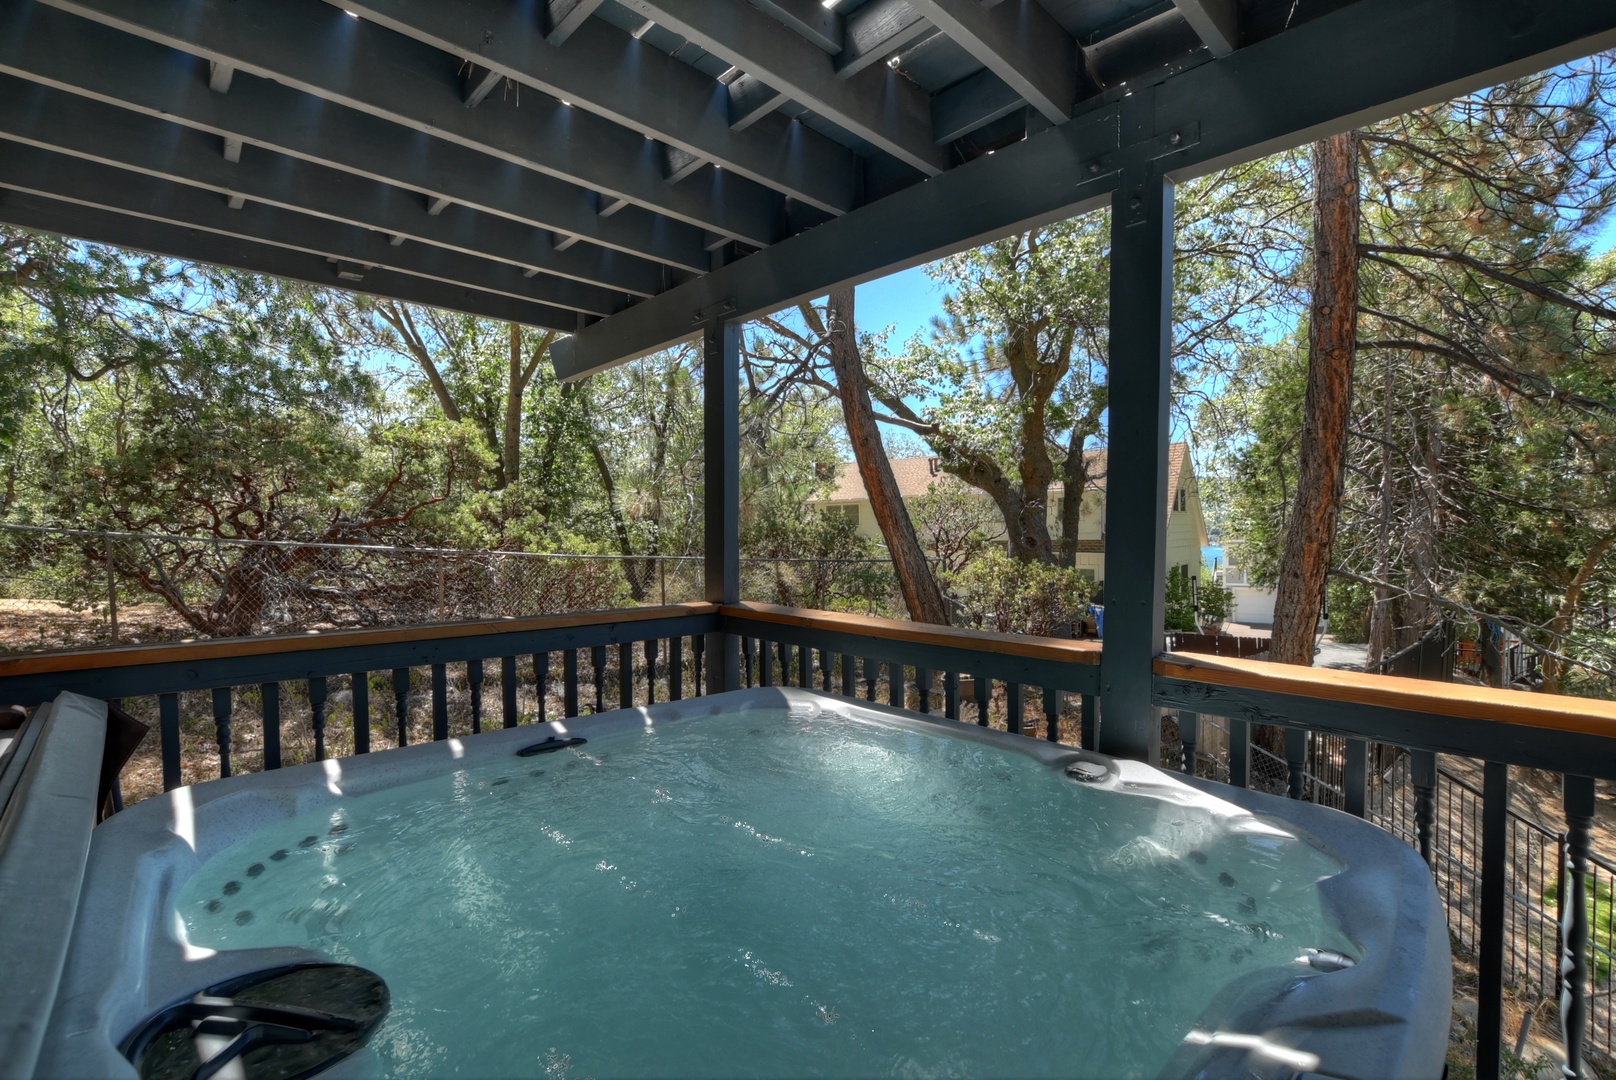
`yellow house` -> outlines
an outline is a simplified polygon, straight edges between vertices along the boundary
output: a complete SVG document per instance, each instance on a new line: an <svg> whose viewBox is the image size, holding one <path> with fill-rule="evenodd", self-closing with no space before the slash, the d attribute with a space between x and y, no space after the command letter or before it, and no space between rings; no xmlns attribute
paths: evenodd
<svg viewBox="0 0 1616 1080"><path fill-rule="evenodd" d="M1201 574L1202 548L1209 542L1193 462L1187 443L1172 443L1169 458L1166 558L1167 569L1180 568L1194 578ZM1104 582L1107 450L1098 448L1086 454L1090 480L1081 515L1076 566L1099 582ZM809 504L815 512L844 514L854 519L860 534L880 539L881 534L855 462L841 463L830 492ZM935 457L908 457L890 459L900 493L906 502L922 496L946 476ZM1049 527L1057 534L1065 496L1063 484L1050 485ZM973 495L988 504L989 496L970 488Z"/></svg>

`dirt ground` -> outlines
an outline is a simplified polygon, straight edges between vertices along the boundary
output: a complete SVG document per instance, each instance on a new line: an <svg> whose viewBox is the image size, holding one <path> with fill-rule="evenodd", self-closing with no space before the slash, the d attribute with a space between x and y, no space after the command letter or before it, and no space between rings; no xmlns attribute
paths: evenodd
<svg viewBox="0 0 1616 1080"><path fill-rule="evenodd" d="M113 644L110 622L103 610L75 610L53 601L0 599L0 654L98 647ZM190 630L183 621L162 603L125 606L119 610L118 644L126 644L154 641L184 640Z"/></svg>

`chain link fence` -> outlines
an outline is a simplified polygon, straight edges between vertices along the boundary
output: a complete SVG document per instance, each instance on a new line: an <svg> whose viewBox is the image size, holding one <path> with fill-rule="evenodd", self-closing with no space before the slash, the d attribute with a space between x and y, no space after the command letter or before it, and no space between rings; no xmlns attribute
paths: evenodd
<svg viewBox="0 0 1616 1080"><path fill-rule="evenodd" d="M242 540L0 525L0 653L440 622L700 601L704 598L702 558L689 556L634 557ZM902 618L904 614L894 571L886 559L743 559L743 599Z"/></svg>

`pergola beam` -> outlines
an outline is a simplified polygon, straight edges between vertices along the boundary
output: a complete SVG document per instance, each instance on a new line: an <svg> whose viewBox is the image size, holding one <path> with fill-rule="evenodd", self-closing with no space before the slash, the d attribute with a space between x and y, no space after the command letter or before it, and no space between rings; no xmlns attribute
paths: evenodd
<svg viewBox="0 0 1616 1080"><path fill-rule="evenodd" d="M1069 118L1078 93L1078 50L1074 38L1035 0L1009 0L987 9L975 0L908 0L917 10L1052 122L1059 123Z"/></svg>
<svg viewBox="0 0 1616 1080"><path fill-rule="evenodd" d="M946 158L931 139L929 99L921 88L883 67L873 67L845 81L837 76L832 58L773 17L744 0L620 0L629 9L686 38L690 42L753 75L819 115L927 175L935 176L947 168Z"/></svg>
<svg viewBox="0 0 1616 1080"><path fill-rule="evenodd" d="M848 79L874 64L885 62L898 52L937 30L906 0L872 0L845 18L844 43L834 62L835 71L840 78Z"/></svg>
<svg viewBox="0 0 1616 1080"><path fill-rule="evenodd" d="M66 158L47 150L10 143L0 158L0 187L183 228L191 228L369 266L377 266L451 285L461 285L518 299L550 304L598 316L609 315L627 306L627 295L550 276L525 278L517 267L426 245L392 245L386 233L333 222L253 201L233 210L220 195L98 164Z"/></svg>
<svg viewBox="0 0 1616 1080"><path fill-rule="evenodd" d="M1237 0L1174 0L1174 4L1215 58L1225 56L1240 47L1240 24Z"/></svg>
<svg viewBox="0 0 1616 1080"><path fill-rule="evenodd" d="M460 286L449 286L427 279L380 268L365 271L362 283L347 282L325 257L188 228L183 228L0 188L0 220L19 227L180 259L266 274L319 286L375 295L542 328L564 331L576 329L579 317L571 311Z"/></svg>
<svg viewBox="0 0 1616 1080"><path fill-rule="evenodd" d="M968 134L1023 107L1023 97L990 70L984 70L933 96L932 104L934 138L940 144L945 144Z"/></svg>
<svg viewBox="0 0 1616 1080"><path fill-rule="evenodd" d="M1344 8L1150 86L1135 89L1125 130L1115 106L1105 106L1011 146L961 165L915 189L890 196L643 302L559 342L553 353L559 375L575 379L688 338L695 313L720 302L733 303L738 318L772 312L843 283L865 280L1000 237L1031 222L1062 219L1093 207L1107 188L1085 178L1092 167L1104 176L1130 163L1163 158L1156 166L1179 182L1616 45L1616 6L1605 0L1564 0L1547 16L1522 29L1509 11L1458 0L1361 0Z"/></svg>
<svg viewBox="0 0 1616 1080"><path fill-rule="evenodd" d="M490 102L466 110L453 56L317 0L146 0L132 5L123 0L38 0L131 35L259 75L319 98L565 181L621 197L658 213L762 246L779 238L780 197L742 177L714 177L706 184L667 185L654 156L644 153L644 136L607 119L545 95L528 95L520 105Z"/></svg>
<svg viewBox="0 0 1616 1080"><path fill-rule="evenodd" d="M547 42L554 46L561 46L599 8L603 0L547 0L545 34Z"/></svg>
<svg viewBox="0 0 1616 1080"><path fill-rule="evenodd" d="M555 48L533 33L523 9L504 0L460 0L452 5L436 0L339 0L343 9L445 52L473 57L478 67L582 107L641 134L721 165L724 169L835 215L853 208L858 203L858 164L853 153L822 135L779 117L778 122L732 128L727 94L711 77L600 19L590 20L573 33L565 48Z"/></svg>
<svg viewBox="0 0 1616 1080"><path fill-rule="evenodd" d="M197 58L25 0L0 0L0 72L218 135L229 136L386 183L395 183L544 229L579 237L595 244L699 272L709 267L700 229L634 207L608 219L598 216L594 194L582 188L425 135L412 136L388 121L322 101L269 80L239 77L229 94L213 94L199 77ZM478 112L454 102L453 112Z"/></svg>
<svg viewBox="0 0 1616 1080"><path fill-rule="evenodd" d="M1107 107L996 155L984 157L735 262L643 302L551 346L555 369L562 379L574 379L628 361L694 335L702 311L733 304L736 319L775 311L797 301L821 295L832 285L867 280L993 239L1011 228L1041 223L1102 206L1115 179L1101 163L1116 156L1118 127L1115 107ZM1040 152L1035 155L1011 153L1032 146Z"/></svg>
<svg viewBox="0 0 1616 1080"><path fill-rule="evenodd" d="M244 146L245 169L218 156L213 135L0 74L0 137L152 177L185 184L220 195L238 194L257 202L386 233L400 241L415 241L641 297L650 296L666 287L664 267L590 244L564 254L555 252L547 230L523 226L466 207L449 205L438 216L421 213L421 194L252 146ZM64 163L64 176L74 166Z"/></svg>
<svg viewBox="0 0 1616 1080"><path fill-rule="evenodd" d="M843 17L820 0L753 0L754 4L764 10L827 53L834 55L842 50L844 35Z"/></svg>

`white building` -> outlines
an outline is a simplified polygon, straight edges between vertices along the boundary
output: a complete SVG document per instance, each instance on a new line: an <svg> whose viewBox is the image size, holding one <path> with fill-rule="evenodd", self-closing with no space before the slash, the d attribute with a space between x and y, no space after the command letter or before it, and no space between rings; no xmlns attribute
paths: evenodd
<svg viewBox="0 0 1616 1080"><path fill-rule="evenodd" d="M1168 570L1177 567L1193 578L1201 575L1202 549L1209 541L1192 460L1187 443L1175 443L1170 446L1168 488L1166 563ZM1087 452L1089 482L1080 520L1077 568L1091 573L1097 582L1104 582L1107 451L1102 449ZM879 538L881 534L855 462L840 464L832 491L809 504L817 512L844 513L855 518L859 534ZM906 502L927 493L933 485L946 476L935 457L892 458L890 462L900 493ZM1057 529L1063 509L1064 485L1051 484L1049 518L1052 530ZM970 489L985 503L990 502L988 495Z"/></svg>

